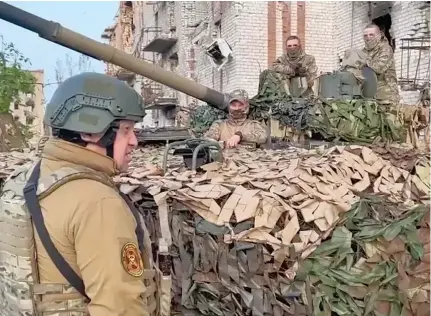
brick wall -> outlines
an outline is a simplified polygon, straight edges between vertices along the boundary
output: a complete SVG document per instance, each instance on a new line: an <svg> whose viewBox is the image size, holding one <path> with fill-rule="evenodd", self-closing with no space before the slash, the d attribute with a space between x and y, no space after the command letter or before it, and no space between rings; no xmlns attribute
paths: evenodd
<svg viewBox="0 0 431 316"><path fill-rule="evenodd" d="M350 48L363 48L362 32L364 27L372 21L368 14L369 9L368 3L360 2L340 2L307 2L306 9L306 26L305 45L307 53L311 54L315 56L319 71L324 72L331 71L339 66L339 58L342 57L344 51ZM394 54L395 56L397 76L401 77L401 52L400 48L401 43L400 39L407 37L415 30L415 23L421 22L421 12L420 7L423 2L404 1L406 2L396 1L389 12L392 19L391 35L395 40L396 46ZM419 52L412 52L410 59L410 66L415 65L409 72L411 77L415 75L416 67L418 70L418 76L423 77L429 76L428 68L429 62L429 51L422 53L421 59L417 68L418 59ZM419 96L419 91L404 91L400 86L400 94L402 102L412 104L416 102ZM405 53L404 59L404 63L407 62Z"/></svg>
<svg viewBox="0 0 431 316"><path fill-rule="evenodd" d="M208 27L194 36L198 36L201 32L205 36L195 45L197 76L198 82L220 91L227 92L239 88L244 88L252 95L257 92L258 82L260 71L267 68L268 45L267 20L260 17L267 14L267 2L215 2L207 2L207 19ZM211 65L205 52L205 47L209 45L218 35L225 40L230 46L233 52L231 60L219 71ZM215 25L214 22L219 22L219 25Z"/></svg>
<svg viewBox="0 0 431 316"><path fill-rule="evenodd" d="M364 26L372 21L369 15L369 4L363 1L357 2L336 1L328 2L282 1L272 2L187 1L174 3L171 8L178 42L168 53L163 56L147 52L142 56L147 59L154 59L159 63L165 58L164 67L170 69L172 65L167 60L168 55L174 52L178 52L178 67L174 68L177 73L212 88L225 92L238 88L245 88L251 96L257 92L259 73L266 68L285 51L285 40L290 35L298 35L303 42L306 52L315 56L319 72L329 72L339 67L339 61L346 49L363 47L362 33ZM401 76L401 60L400 39L409 36L415 28L414 24L421 21L420 6L422 2L398 2L393 2L390 12L392 19L392 34L396 42L395 52L397 75ZM204 49L217 37L225 39L231 47L233 52L232 59L219 71L212 66ZM421 77L426 75L429 58L429 51L422 55L418 72ZM403 102L414 103L419 93L418 91L400 91ZM145 26L154 25L154 13L148 5L143 12ZM198 101L178 92L179 103L184 107ZM417 62L418 53L412 53L411 65ZM148 41L152 34L145 34L144 40ZM410 76L414 75L416 68L411 68ZM160 27L164 18L159 18Z"/></svg>

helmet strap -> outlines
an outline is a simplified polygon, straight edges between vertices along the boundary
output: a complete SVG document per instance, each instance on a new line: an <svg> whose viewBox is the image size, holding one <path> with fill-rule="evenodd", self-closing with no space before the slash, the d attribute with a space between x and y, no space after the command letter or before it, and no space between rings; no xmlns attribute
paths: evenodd
<svg viewBox="0 0 431 316"><path fill-rule="evenodd" d="M112 127L109 127L109 128L102 137L96 144L107 149L107 156L108 156L113 159L114 143L117 132L116 128Z"/></svg>

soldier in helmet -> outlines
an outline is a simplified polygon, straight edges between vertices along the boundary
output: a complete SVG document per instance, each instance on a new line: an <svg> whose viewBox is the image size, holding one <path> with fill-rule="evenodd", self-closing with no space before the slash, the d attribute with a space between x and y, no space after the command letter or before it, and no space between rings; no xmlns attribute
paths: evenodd
<svg viewBox="0 0 431 316"><path fill-rule="evenodd" d="M110 182L113 176L127 169L130 162L133 149L138 145L133 126L142 120L145 115L141 97L125 83L107 75L95 73L84 73L69 78L58 87L46 109L44 120L52 129L53 138L46 142L41 154L40 179L64 167L91 172L95 177L65 181L47 196L40 199L40 207L47 230L55 247L73 271L67 275L59 271L57 259L53 261L52 250L45 244L38 229L35 235L38 268L41 284L72 284L82 282L85 287L84 294L88 298L86 308L91 316L126 315L150 315L149 311L143 300L147 293L143 280L145 257L141 257L142 243L138 219L124 199Z"/></svg>
<svg viewBox="0 0 431 316"><path fill-rule="evenodd" d="M382 33L379 27L374 24L369 24L364 30L363 35L365 46L363 51L366 55L366 66L370 67L376 73L378 82L377 87L376 100L380 103L390 105L399 103L399 91L398 89L393 50L385 36Z"/></svg>
<svg viewBox="0 0 431 316"><path fill-rule="evenodd" d="M277 59L272 66L272 70L280 74L286 78L289 79L297 77L305 77L306 79L307 87L306 94L311 94L314 85L314 81L317 76L317 69L315 57L305 53L301 46L301 42L298 36L292 35L287 38L286 43L286 54Z"/></svg>
<svg viewBox="0 0 431 316"><path fill-rule="evenodd" d="M246 91L238 88L229 94L228 116L227 120L214 122L210 129L206 132L205 137L212 140L224 142L226 148L235 148L241 143L252 143L260 145L265 143L268 135L266 129L259 122L247 119L247 116L250 108L248 95Z"/></svg>

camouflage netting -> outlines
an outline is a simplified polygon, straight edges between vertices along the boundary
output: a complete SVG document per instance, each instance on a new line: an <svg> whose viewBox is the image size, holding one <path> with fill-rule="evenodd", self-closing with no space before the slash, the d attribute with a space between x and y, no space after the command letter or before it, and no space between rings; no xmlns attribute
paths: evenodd
<svg viewBox="0 0 431 316"><path fill-rule="evenodd" d="M116 177L120 190L129 195L145 218L155 250L161 243L169 246L170 263L163 267L171 270L172 282L172 310L185 315L192 309L203 315L414 315L429 315L430 289L430 264L429 215L430 165L429 156L413 149L381 145L369 147L356 146L334 147L324 151L320 149L260 150L248 151L241 149L225 151L225 163L210 163L198 172L185 170L180 157L170 155L168 172L162 177L159 169L149 164L161 164L164 147L145 147L135 152L130 172ZM8 158L20 164L34 156ZM9 173L14 168L1 157Z"/></svg>
<svg viewBox="0 0 431 316"><path fill-rule="evenodd" d="M173 309L194 309L205 315L399 315L401 310L406 315L424 315L429 312L429 221L428 214L430 157L405 148L348 146L332 148L324 152L295 149L289 150L226 151L224 164L214 163L204 166L203 171L197 173L183 168L177 160L171 163L169 170L164 176L159 175L159 170L145 166L143 153L137 153L134 172L117 177L122 191L129 194L144 215L155 247L161 238L169 245L172 260L173 298ZM141 150L154 161L160 161L161 149Z"/></svg>
<svg viewBox="0 0 431 316"><path fill-rule="evenodd" d="M280 127L288 127L293 128L298 132L311 132L316 136L329 141L342 141L360 143L372 143L378 140L397 142L406 142L408 127L415 123L406 117L404 106L388 109L372 100L325 100L318 98L296 98L289 95L279 76L270 71L266 71L265 75L261 77L258 94L250 100L250 109L249 118L268 124L271 119L277 121ZM206 131L215 120L225 118L226 114L222 111L206 105L198 107L191 115L191 129L199 135ZM411 116L420 108L411 105L407 110L407 116Z"/></svg>
<svg viewBox="0 0 431 316"><path fill-rule="evenodd" d="M194 132L196 137L200 137L210 128L211 124L217 120L222 120L227 117L227 113L214 107L207 105L202 105L196 107L190 114L190 129Z"/></svg>

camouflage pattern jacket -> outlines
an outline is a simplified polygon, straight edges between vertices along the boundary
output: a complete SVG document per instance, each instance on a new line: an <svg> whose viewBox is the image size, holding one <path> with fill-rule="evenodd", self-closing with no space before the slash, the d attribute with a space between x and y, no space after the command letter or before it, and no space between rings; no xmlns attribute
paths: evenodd
<svg viewBox="0 0 431 316"><path fill-rule="evenodd" d="M257 121L247 119L240 122L236 122L235 120L228 119L223 121L215 121L210 128L204 135L205 138L217 141L226 141L230 139L236 132L241 132L243 137L242 142L247 143L264 144L267 139L267 132L265 128Z"/></svg>
<svg viewBox="0 0 431 316"><path fill-rule="evenodd" d="M376 73L378 82L377 87L376 99L379 103L386 104L398 104L400 99L398 90L394 56L392 48L385 37L372 50L368 50L364 47L363 51L367 54L367 66L373 69Z"/></svg>
<svg viewBox="0 0 431 316"><path fill-rule="evenodd" d="M311 55L306 54L303 52L296 58L291 58L286 54L278 58L273 64L271 69L279 73L284 75L288 78L295 77L295 68L300 67L304 67L306 70L305 78L306 76L308 86L310 89L313 87L315 78L317 77L317 71L318 69L316 65L315 57Z"/></svg>

